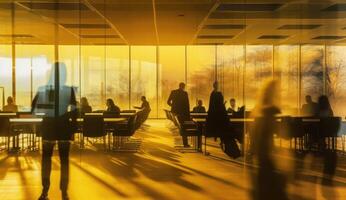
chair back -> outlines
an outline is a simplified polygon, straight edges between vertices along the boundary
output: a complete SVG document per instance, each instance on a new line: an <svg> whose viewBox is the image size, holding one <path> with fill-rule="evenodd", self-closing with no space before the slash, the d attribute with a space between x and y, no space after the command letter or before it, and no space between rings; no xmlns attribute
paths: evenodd
<svg viewBox="0 0 346 200"><path fill-rule="evenodd" d="M0 137L7 136L11 135L10 134L10 120L9 122L10 117L5 115L0 115Z"/></svg>
<svg viewBox="0 0 346 200"><path fill-rule="evenodd" d="M83 119L83 136L86 137L101 137L106 135L106 133L104 130L104 123L103 116L101 115L85 115Z"/></svg>

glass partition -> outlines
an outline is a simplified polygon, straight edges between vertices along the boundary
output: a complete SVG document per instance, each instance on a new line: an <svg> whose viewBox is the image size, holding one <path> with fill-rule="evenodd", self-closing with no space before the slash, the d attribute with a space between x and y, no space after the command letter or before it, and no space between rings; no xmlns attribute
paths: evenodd
<svg viewBox="0 0 346 200"><path fill-rule="evenodd" d="M197 100L202 100L207 110L208 109L209 103L209 99L213 84L216 80L216 73L215 69L216 63L216 57L215 52L216 48L215 45L197 45L193 46L187 46L187 90L189 94L190 104L191 109L197 104Z"/></svg>
<svg viewBox="0 0 346 200"><path fill-rule="evenodd" d="M157 118L157 75L156 52L156 46L131 46L131 73L130 71L131 77L131 106L139 106L141 103L141 96L145 96L149 102L151 107L151 112L149 117L153 118Z"/></svg>
<svg viewBox="0 0 346 200"><path fill-rule="evenodd" d="M159 46L159 65L158 74L159 84L158 88L159 94L158 92L159 104L159 117L164 119L165 115L163 109L170 109L167 103L168 98L172 90L177 89L180 82L186 82L185 69L185 46Z"/></svg>
<svg viewBox="0 0 346 200"><path fill-rule="evenodd" d="M249 110L253 109L256 103L258 90L265 81L273 78L273 46L257 45L251 45L246 47L246 61L245 72L246 70L245 77L245 103L248 111Z"/></svg>

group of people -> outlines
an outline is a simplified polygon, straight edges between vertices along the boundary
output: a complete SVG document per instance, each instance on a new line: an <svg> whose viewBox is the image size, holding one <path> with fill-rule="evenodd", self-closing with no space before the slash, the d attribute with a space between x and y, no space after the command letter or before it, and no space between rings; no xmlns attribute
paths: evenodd
<svg viewBox="0 0 346 200"><path fill-rule="evenodd" d="M120 107L116 105L113 99L109 98L106 101L106 110L103 112L108 113L110 113L116 116L119 116L121 111ZM90 113L92 112L92 108L89 103L87 98L86 97L82 97L80 103L80 104L78 107L78 113L80 113L82 115L86 113ZM150 105L145 96L142 96L141 99L141 106L134 106L135 109L138 109L146 113L150 113L151 110Z"/></svg>
<svg viewBox="0 0 346 200"><path fill-rule="evenodd" d="M199 99L198 101L197 99L197 105L193 108L192 113L206 113L206 109L203 105L203 101ZM240 108L236 108L236 100L233 98L231 98L229 102L230 102L230 106L227 110L227 112L231 114L232 115L239 112Z"/></svg>
<svg viewBox="0 0 346 200"><path fill-rule="evenodd" d="M322 95L318 98L318 102L317 103L313 101L311 96L309 95L308 94L305 98L306 103L304 104L303 105L301 109L301 113L303 116L314 117L332 117L334 114L328 98L326 95Z"/></svg>
<svg viewBox="0 0 346 200"><path fill-rule="evenodd" d="M43 120L41 129L43 142L42 165L41 174L43 190L39 200L47 200L50 185L51 159L56 142L58 144L61 168L60 190L61 188L62 199L67 200L69 199L67 192L69 175L69 156L70 142L73 138L73 134L72 130L69 126L71 118L73 122L79 114L88 113L93 111L86 97L82 97L79 105L78 105L73 87L66 86L66 67L64 63L56 62L53 66L50 79L46 85L39 88L32 102L32 113L45 113ZM262 120L256 121L254 125L257 155L259 162L258 174L255 181L257 191L253 191L255 196L268 197L268 193L272 194L270 199L285 199L285 193L280 186L281 177L275 172L275 168L272 160L269 155L273 145L272 143L274 116L280 113L280 108L276 103L276 95L277 85L274 80L264 87L263 96L259 99L254 111L254 117L262 117ZM226 109L223 95L219 88L218 82L213 83L213 89L210 95L208 112L205 108L202 101L198 99L198 105L191 111L200 113L207 112L206 131L209 136L220 137L221 141L221 146L225 153L235 159L241 155L236 141L242 143L243 136L229 133L234 133L230 125L229 118L229 113L234 114L240 113L245 110L244 106L240 108L236 109L236 101L234 98L230 99L230 107ZM185 90L185 83L180 83L178 89L171 91L167 103L171 108L172 113L176 114L180 123L191 120L190 115L190 107L188 94ZM328 117L334 115L327 96L320 96L317 103L313 102L311 96L306 96L306 103L302 108L302 114L306 116ZM106 103L107 107L106 112L116 114L120 114L121 110L112 99L107 99ZM3 108L3 112L17 112L18 108L12 97L7 97L7 104ZM150 113L150 105L145 96L141 97L142 105L134 107ZM187 136L182 136L184 147L189 147Z"/></svg>
<svg viewBox="0 0 346 200"><path fill-rule="evenodd" d="M213 85L213 90L210 95L209 106L206 124L206 130L208 135L213 135L221 138L221 143L222 147L227 154L235 158L240 156L240 150L237 148L235 139L238 139L238 141L242 142L241 137L234 137L229 134L231 128L230 127L228 112L233 114L237 112L235 99L231 98L230 103L231 107L227 110L226 109L223 94L219 90L219 86L216 81ZM185 83L180 83L178 89L171 91L167 103L171 108L171 112L175 114L182 125L186 121L190 121L190 106L189 101L188 94L185 90ZM207 112L201 100L198 100L198 105L193 108L192 112L200 113ZM187 136L182 135L182 138L184 147L189 147Z"/></svg>

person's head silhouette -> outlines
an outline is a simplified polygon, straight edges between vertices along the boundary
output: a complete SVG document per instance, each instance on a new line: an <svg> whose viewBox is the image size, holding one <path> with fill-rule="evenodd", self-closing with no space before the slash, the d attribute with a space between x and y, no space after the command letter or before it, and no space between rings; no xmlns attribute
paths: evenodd
<svg viewBox="0 0 346 200"><path fill-rule="evenodd" d="M185 83L181 82L180 84L179 82L179 89L181 90L185 90Z"/></svg>

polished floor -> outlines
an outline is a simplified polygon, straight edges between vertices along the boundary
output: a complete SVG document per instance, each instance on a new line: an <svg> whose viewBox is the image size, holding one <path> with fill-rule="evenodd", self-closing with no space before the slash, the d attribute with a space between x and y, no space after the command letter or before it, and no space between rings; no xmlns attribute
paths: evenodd
<svg viewBox="0 0 346 200"><path fill-rule="evenodd" d="M250 199L251 185L251 175L256 165L243 164L243 159L233 160L229 159L220 151L215 142L211 139L208 147L211 155L206 156L201 153L178 152L174 147L174 136L171 124L165 120L150 120L136 133L136 137L142 138L143 143L139 153L125 153L105 152L101 149L91 148L80 150L76 147L72 148L70 167L71 171L69 193L72 200L96 199L157 199L162 200L179 199L214 199L218 200L229 199ZM337 173L331 184L327 186L320 184L321 174L319 166L320 160L306 156L301 159L288 154L280 154L281 164L289 170L288 163L304 163L299 172L293 173L287 169L288 184L287 190L291 199L346 199L346 161L343 157L339 158ZM9 155L4 151L0 155L0 200L26 200L37 199L41 191L40 178L40 152L25 152L15 155ZM59 186L59 158L55 155L53 161L53 170L51 178L52 183L49 195L52 200L60 199ZM308 166L302 160L310 160L314 167ZM299 162L290 162L297 159Z"/></svg>

